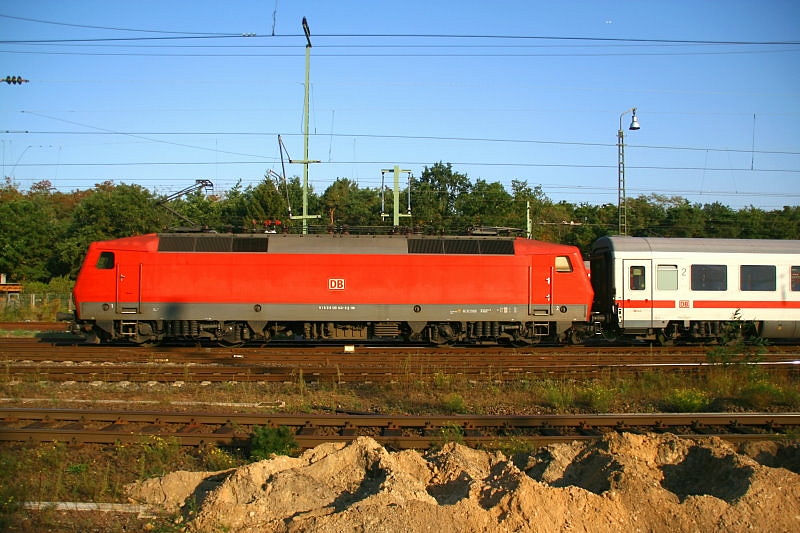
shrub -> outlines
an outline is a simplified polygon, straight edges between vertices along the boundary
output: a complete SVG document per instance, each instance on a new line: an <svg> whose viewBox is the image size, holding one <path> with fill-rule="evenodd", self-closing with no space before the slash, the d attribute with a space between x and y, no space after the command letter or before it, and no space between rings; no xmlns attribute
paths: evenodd
<svg viewBox="0 0 800 533"><path fill-rule="evenodd" d="M250 436L250 458L255 461L267 459L275 455L292 455L300 449L289 427L282 426L275 428L263 426L259 426L254 428Z"/></svg>
<svg viewBox="0 0 800 533"><path fill-rule="evenodd" d="M467 408L465 400L460 394L456 393L451 393L446 396L443 401L443 408L451 413L457 413L462 414L467 412Z"/></svg>
<svg viewBox="0 0 800 533"><path fill-rule="evenodd" d="M697 412L705 410L709 406L710 402L708 393L692 388L682 388L678 389L674 389L664 396L663 406L666 411L679 412Z"/></svg>

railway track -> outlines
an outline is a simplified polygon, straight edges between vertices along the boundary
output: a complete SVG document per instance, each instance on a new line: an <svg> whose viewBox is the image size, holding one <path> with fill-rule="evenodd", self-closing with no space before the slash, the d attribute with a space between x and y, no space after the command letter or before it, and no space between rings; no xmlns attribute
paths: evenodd
<svg viewBox="0 0 800 533"><path fill-rule="evenodd" d="M612 372L616 375L631 375L654 370L687 373L695 373L707 371L718 366L707 363L605 364L525 366L463 367L430 366L426 368L407 368L402 365L364 365L354 368L338 364L313 368L259 365L237 365L229 366L149 363L137 364L65 365L60 363L30 365L8 364L0 370L0 377L6 381L101 382L164 383L210 383L233 382L258 383L295 383L301 381L308 383L365 384L407 383L430 380L440 376L457 376L478 381L505 382L546 377L564 377L589 378ZM769 372L786 372L796 375L800 374L800 365L793 362L775 362L766 367Z"/></svg>
<svg viewBox="0 0 800 533"><path fill-rule="evenodd" d="M610 372L618 374L635 374L648 371L702 372L715 367L709 361L706 348L688 347L633 350L629 347L600 349L587 347L541 348L524 350L490 347L482 348L358 347L355 352L345 353L342 347L272 347L222 348L177 346L152 348L75 345L53 345L33 339L1 339L0 344L0 377L7 381L16 381L201 382L288 382L375 383L410 382L438 375L463 376L470 379L508 381L531 377L571 375L585 377ZM800 355L794 347L770 347L757 356L758 363L771 372L800 373Z"/></svg>
<svg viewBox="0 0 800 533"><path fill-rule="evenodd" d="M491 445L505 438L552 441L595 440L612 431L672 433L688 437L717 437L736 441L787 438L787 434L796 434L800 425L800 413L742 413L555 415L525 416L400 416L344 413L326 414L226 414L107 410L2 408L0 412L0 441L99 443L105 444L139 442L155 437L173 440L183 446L214 445L245 446L251 432L257 426L290 427L299 446L305 449L327 442L348 442L358 436L370 436L386 446L399 449L426 448L457 440L471 446Z"/></svg>

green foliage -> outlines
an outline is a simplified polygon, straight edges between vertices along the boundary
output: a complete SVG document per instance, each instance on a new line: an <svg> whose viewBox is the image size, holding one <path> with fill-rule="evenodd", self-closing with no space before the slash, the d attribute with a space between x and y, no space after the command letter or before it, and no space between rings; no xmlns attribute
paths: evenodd
<svg viewBox="0 0 800 533"><path fill-rule="evenodd" d="M745 364L758 362L768 340L750 334L753 333L746 330L741 314L741 310L737 309L733 314L731 321L724 323L719 344L708 351L707 356L709 362L726 366L736 364Z"/></svg>
<svg viewBox="0 0 800 533"><path fill-rule="evenodd" d="M170 471L180 453L180 443L175 438L164 438L157 436L151 436L151 437L143 439L140 445L141 454L139 462L140 469L140 477L145 478L160 476Z"/></svg>
<svg viewBox="0 0 800 533"><path fill-rule="evenodd" d="M443 401L443 406L444 410L450 413L463 414L467 412L467 407L466 402L464 398L461 394L455 393L451 393L446 395Z"/></svg>
<svg viewBox="0 0 800 533"><path fill-rule="evenodd" d="M250 459L256 461L268 459L274 455L291 455L296 453L299 448L292 432L288 427L282 426L276 428L264 426L260 426L254 428L250 436Z"/></svg>
<svg viewBox="0 0 800 533"><path fill-rule="evenodd" d="M441 426L440 433L441 441L442 445L448 443L453 443L464 444L464 427L456 423L452 423Z"/></svg>
<svg viewBox="0 0 800 533"><path fill-rule="evenodd" d="M670 391L664 396L663 403L663 407L665 411L682 413L693 412L698 412L706 410L710 404L709 394L707 392L693 388L677 388Z"/></svg>
<svg viewBox="0 0 800 533"><path fill-rule="evenodd" d="M22 284L23 289L23 293L28 294L70 294L74 285L74 281L65 276L59 276L49 280L48 282L27 282Z"/></svg>
<svg viewBox="0 0 800 533"><path fill-rule="evenodd" d="M207 446L199 448L199 454L203 469L211 471L215 471L228 469L237 467L240 463L238 458L234 455L223 449L215 446Z"/></svg>
<svg viewBox="0 0 800 533"><path fill-rule="evenodd" d="M575 399L574 387L567 383L562 381L550 380L545 380L541 385L541 391L542 399L546 405L561 411L573 408Z"/></svg>
<svg viewBox="0 0 800 533"><path fill-rule="evenodd" d="M74 279L89 243L187 225L182 216L201 226L220 231L248 231L262 229L263 220L281 220L297 233L300 223L290 221L288 215L302 215L302 184L298 177L274 180L267 176L259 184L243 187L240 183L224 193L209 196L201 189L170 202L170 208L182 217L177 217L158 205L163 197L134 184L116 184L106 180L89 190L58 193L48 181L37 182L24 192L8 178L0 186L0 270L12 281L46 283L55 278ZM550 201L540 185L530 185L525 178L512 177L510 191L500 183L478 178L472 181L449 163L438 162L424 168L420 176L411 180L412 218L402 218L402 225L418 227L428 233L463 234L469 227L479 225L526 229L527 208L529 204L533 238L579 246L585 253L597 237L616 232L618 220L616 205L592 205ZM797 238L800 233L800 206L787 206L779 210L767 212L751 207L737 211L716 202L707 205L693 204L686 199L653 194L628 199L628 228L631 235L673 237ZM381 189L361 188L353 178L339 177L321 194L308 190L308 214L322 216L310 222L311 231L324 231L330 226L367 227L369 232L389 231L392 221L381 217ZM400 200L401 211L406 212L408 188L404 182ZM384 212L392 213L392 190L385 194Z"/></svg>
<svg viewBox="0 0 800 533"><path fill-rule="evenodd" d="M791 409L797 408L798 402L798 396L797 391L787 390L775 383L773 383L766 379L759 379L745 385L739 392L740 403L743 407L755 410L765 410L775 405L785 406Z"/></svg>
<svg viewBox="0 0 800 533"><path fill-rule="evenodd" d="M594 382L587 384L579 389L578 394L577 403L593 412L602 413L609 412L617 394L616 390L608 385L603 383Z"/></svg>

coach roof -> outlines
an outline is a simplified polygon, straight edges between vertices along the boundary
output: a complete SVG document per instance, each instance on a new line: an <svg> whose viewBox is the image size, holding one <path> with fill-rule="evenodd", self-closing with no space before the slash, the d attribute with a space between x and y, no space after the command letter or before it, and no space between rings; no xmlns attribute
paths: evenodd
<svg viewBox="0 0 800 533"><path fill-rule="evenodd" d="M691 252L761 254L771 253L776 254L800 254L800 240L737 239L689 238L662 238L618 236L605 236L598 239L594 244L592 248L593 253L601 250L608 249L618 252L645 252L649 253L658 252L687 253Z"/></svg>

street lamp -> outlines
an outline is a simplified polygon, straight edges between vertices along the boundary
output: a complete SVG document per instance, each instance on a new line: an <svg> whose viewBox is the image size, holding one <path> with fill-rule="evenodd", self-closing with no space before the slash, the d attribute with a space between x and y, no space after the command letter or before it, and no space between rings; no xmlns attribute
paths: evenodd
<svg viewBox="0 0 800 533"><path fill-rule="evenodd" d="M618 233L621 235L627 235L626 204L625 179L624 158L624 131L622 125L622 119L627 113L632 113L632 118L631 123L628 129L633 131L641 129L636 114L636 108L634 107L622 113L619 120L619 128L617 137L618 157Z"/></svg>

